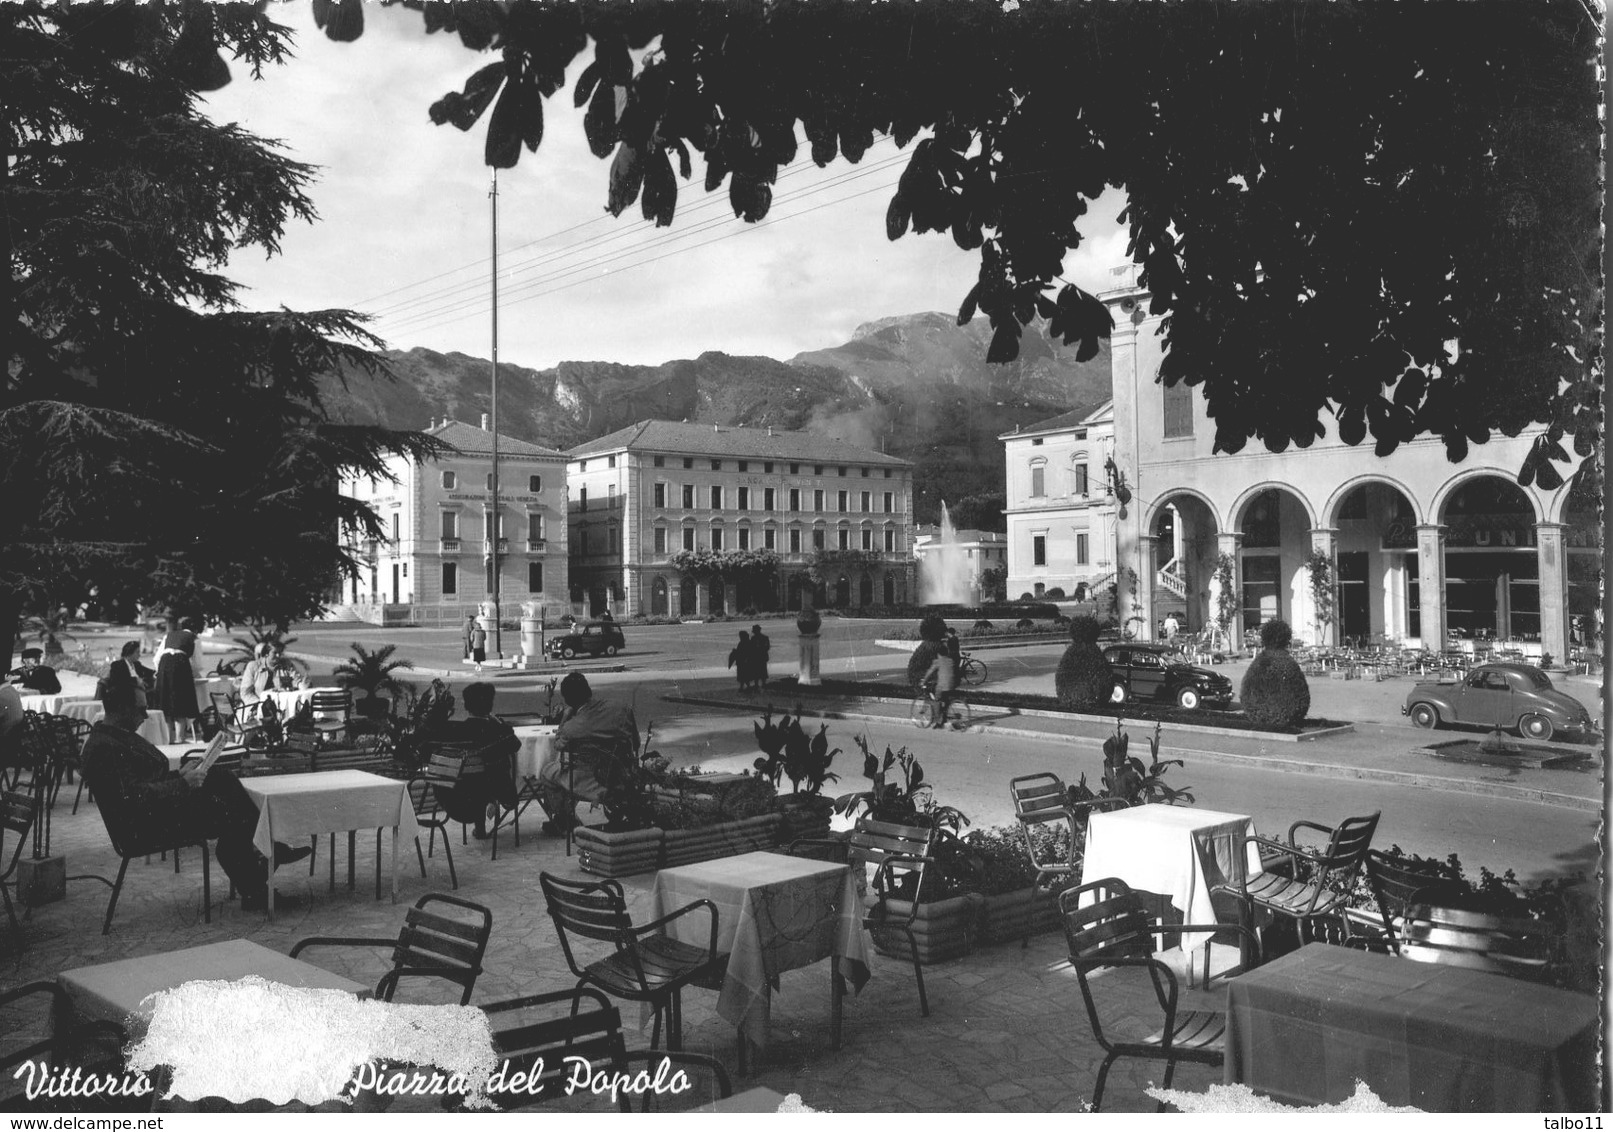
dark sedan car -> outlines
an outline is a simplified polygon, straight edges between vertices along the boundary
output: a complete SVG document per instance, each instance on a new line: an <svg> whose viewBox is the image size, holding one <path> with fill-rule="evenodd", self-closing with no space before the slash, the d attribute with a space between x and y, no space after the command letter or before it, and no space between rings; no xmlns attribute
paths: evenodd
<svg viewBox="0 0 1613 1132"><path fill-rule="evenodd" d="M1221 674L1182 662L1174 651L1161 646L1131 643L1112 645L1104 649L1104 657L1109 664L1114 679L1110 699L1113 704L1132 700L1165 700L1190 709L1206 706L1227 707L1233 698L1232 682Z"/></svg>
<svg viewBox="0 0 1613 1132"><path fill-rule="evenodd" d="M568 659L578 655L600 656L614 656L625 647L625 640L619 627L613 622L589 622L573 627L572 631L552 639L547 645L552 656Z"/></svg>
<svg viewBox="0 0 1613 1132"><path fill-rule="evenodd" d="M1590 733L1597 727L1586 707L1575 698L1555 689L1549 676L1537 667L1519 663L1493 663L1474 667L1458 682L1416 684L1408 693L1402 711L1418 727L1435 728L1444 723L1517 730L1524 738L1546 741L1559 732Z"/></svg>

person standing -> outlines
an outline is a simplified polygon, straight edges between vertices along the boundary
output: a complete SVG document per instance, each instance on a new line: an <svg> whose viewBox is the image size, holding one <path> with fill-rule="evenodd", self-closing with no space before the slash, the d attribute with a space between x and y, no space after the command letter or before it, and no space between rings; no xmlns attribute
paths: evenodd
<svg viewBox="0 0 1613 1132"><path fill-rule="evenodd" d="M770 639L764 634L760 624L755 624L751 633L751 643L755 665L756 678L761 686L765 688L769 679L768 665L770 653Z"/></svg>
<svg viewBox="0 0 1613 1132"><path fill-rule="evenodd" d="M464 660L469 661L472 655L472 639L477 626L475 614L467 614L466 621L462 628Z"/></svg>
<svg viewBox="0 0 1613 1132"><path fill-rule="evenodd" d="M166 622L166 630L158 646L155 691L157 706L163 712L168 735L173 743L194 741L194 722L199 713L192 667L195 644L195 635L183 627L180 618L171 615Z"/></svg>
<svg viewBox="0 0 1613 1132"><path fill-rule="evenodd" d="M735 670L738 686L741 691L749 691L753 680L753 646L746 631L740 631L738 635L738 643L728 656L728 667Z"/></svg>
<svg viewBox="0 0 1613 1132"><path fill-rule="evenodd" d="M470 634L470 655L475 667L475 672L479 675L482 671L482 667L486 659L486 647L487 632L479 620L473 619Z"/></svg>

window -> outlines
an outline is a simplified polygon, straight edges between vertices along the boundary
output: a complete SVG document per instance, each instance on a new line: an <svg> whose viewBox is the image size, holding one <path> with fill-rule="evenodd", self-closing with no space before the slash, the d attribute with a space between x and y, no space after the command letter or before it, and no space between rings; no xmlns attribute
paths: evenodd
<svg viewBox="0 0 1613 1132"><path fill-rule="evenodd" d="M869 478L870 474L870 469L867 467L862 467L860 470L861 478Z"/></svg>
<svg viewBox="0 0 1613 1132"><path fill-rule="evenodd" d="M848 470L846 466L837 466L837 475L844 478L847 474Z"/></svg>
<svg viewBox="0 0 1613 1132"><path fill-rule="evenodd" d="M1193 419L1192 390L1185 382L1179 381L1173 386L1163 387L1163 438L1191 437L1193 433Z"/></svg>
<svg viewBox="0 0 1613 1132"><path fill-rule="evenodd" d="M1031 467L1031 497L1045 497L1045 464L1036 464Z"/></svg>
<svg viewBox="0 0 1613 1132"><path fill-rule="evenodd" d="M540 493L542 490L542 479L541 475L529 475L529 493Z"/></svg>
<svg viewBox="0 0 1613 1132"><path fill-rule="evenodd" d="M871 511L871 493L867 491L861 492L860 503L860 509L863 513L867 513Z"/></svg>
<svg viewBox="0 0 1613 1132"><path fill-rule="evenodd" d="M738 471L743 473L748 471L748 461L740 460L742 461L738 461Z"/></svg>
<svg viewBox="0 0 1613 1132"><path fill-rule="evenodd" d="M884 478L892 478L892 469L888 468L884 468Z"/></svg>
<svg viewBox="0 0 1613 1132"><path fill-rule="evenodd" d="M683 457L683 467L687 469L693 468L694 462L692 457Z"/></svg>
<svg viewBox="0 0 1613 1132"><path fill-rule="evenodd" d="M1085 565L1089 564L1089 535L1085 533L1076 533L1076 564Z"/></svg>
<svg viewBox="0 0 1613 1132"><path fill-rule="evenodd" d="M653 534L653 550L656 555L664 555L667 551L666 527L655 527Z"/></svg>
<svg viewBox="0 0 1613 1132"><path fill-rule="evenodd" d="M1046 554L1046 534L1033 534L1032 539L1032 558L1034 566L1043 566L1047 565Z"/></svg>
<svg viewBox="0 0 1613 1132"><path fill-rule="evenodd" d="M865 551L871 551L873 547L872 529L864 527L861 533L861 548Z"/></svg>
<svg viewBox="0 0 1613 1132"><path fill-rule="evenodd" d="M801 531L798 529L791 529L789 533L790 553L801 553Z"/></svg>
<svg viewBox="0 0 1613 1132"><path fill-rule="evenodd" d="M764 463L764 472L770 474L774 471L774 462L768 461Z"/></svg>
<svg viewBox="0 0 1613 1132"><path fill-rule="evenodd" d="M773 550L776 548L776 532L772 528L764 529L763 536L763 543L764 549Z"/></svg>
<svg viewBox="0 0 1613 1132"><path fill-rule="evenodd" d="M841 513L845 513L848 509L848 492L843 490L838 492L837 499L837 510Z"/></svg>
<svg viewBox="0 0 1613 1132"><path fill-rule="evenodd" d="M390 518L391 533L390 538L393 543L397 543L399 539L400 515L399 511L392 511Z"/></svg>
<svg viewBox="0 0 1613 1132"><path fill-rule="evenodd" d="M824 511L824 492L821 488L814 490L814 512L821 513Z"/></svg>
<svg viewBox="0 0 1613 1132"><path fill-rule="evenodd" d="M453 596L457 594L458 569L457 563L445 561L442 565L441 582L441 588L443 596Z"/></svg>
<svg viewBox="0 0 1613 1132"><path fill-rule="evenodd" d="M1077 429L1074 434L1074 439L1078 441L1086 440L1088 435L1088 430L1084 429Z"/></svg>
<svg viewBox="0 0 1613 1132"><path fill-rule="evenodd" d="M613 483L608 485L608 496L613 502L616 495L617 489L617 485Z"/></svg>
<svg viewBox="0 0 1613 1132"><path fill-rule="evenodd" d="M616 455L609 455L607 458L607 468L616 468Z"/></svg>
<svg viewBox="0 0 1613 1132"><path fill-rule="evenodd" d="M722 509L723 490L721 486L714 485L710 487L710 505L711 509L718 510Z"/></svg>
<svg viewBox="0 0 1613 1132"><path fill-rule="evenodd" d="M653 506L659 509L664 509L666 506L666 489L667 485L664 483L656 483L653 487Z"/></svg>
<svg viewBox="0 0 1613 1132"><path fill-rule="evenodd" d="M457 478L456 473L450 470L443 470L441 473L441 485L444 489L453 490L457 487Z"/></svg>
<svg viewBox="0 0 1613 1132"><path fill-rule="evenodd" d="M890 514L894 513L894 494L886 491L883 495L883 510L885 514Z"/></svg>
<svg viewBox="0 0 1613 1132"><path fill-rule="evenodd" d="M1042 438L1034 438L1031 442L1032 446L1042 446L1044 442Z"/></svg>
<svg viewBox="0 0 1613 1132"><path fill-rule="evenodd" d="M791 475L799 474L799 464L793 462L789 464L789 471Z"/></svg>
<svg viewBox="0 0 1613 1132"><path fill-rule="evenodd" d="M529 540L542 542L545 538L545 520L542 514L529 513L528 517L529 535Z"/></svg>
<svg viewBox="0 0 1613 1132"><path fill-rule="evenodd" d="M585 459L579 462L578 471L586 471L588 461Z"/></svg>
<svg viewBox="0 0 1613 1132"><path fill-rule="evenodd" d="M615 526L610 526L608 535L609 541L609 553L616 556L619 552L619 548L620 530Z"/></svg>
<svg viewBox="0 0 1613 1132"><path fill-rule="evenodd" d="M528 593L541 593L544 587L543 570L543 562L531 561L528 565Z"/></svg>
<svg viewBox="0 0 1613 1132"><path fill-rule="evenodd" d="M657 455L653 457L653 466L659 468L665 467L665 459L664 455Z"/></svg>
<svg viewBox="0 0 1613 1132"><path fill-rule="evenodd" d="M490 512L484 512L484 538L491 540L494 536L494 514ZM503 527L503 513L499 512L497 516L497 538L502 539L506 536Z"/></svg>
<svg viewBox="0 0 1613 1132"><path fill-rule="evenodd" d="M453 511L442 511L441 516L442 521L441 528L441 537L446 540L453 540L458 538L458 513Z"/></svg>
<svg viewBox="0 0 1613 1132"><path fill-rule="evenodd" d="M800 509L800 490L792 487L789 491L789 510L797 513Z"/></svg>
<svg viewBox="0 0 1613 1132"><path fill-rule="evenodd" d="M763 491L763 510L770 512L775 509L775 489L766 487Z"/></svg>
<svg viewBox="0 0 1613 1132"><path fill-rule="evenodd" d="M749 509L749 488L740 486L737 490L737 497L736 506L738 510L744 511Z"/></svg>
<svg viewBox="0 0 1613 1132"><path fill-rule="evenodd" d="M588 490L585 485L579 488L579 511L587 512Z"/></svg>
<svg viewBox="0 0 1613 1132"><path fill-rule="evenodd" d="M894 529L887 527L884 531L884 549L886 553L896 553L896 533Z"/></svg>
<svg viewBox="0 0 1613 1132"><path fill-rule="evenodd" d="M588 556L590 552L589 545L590 541L588 528L583 528L579 530L579 541L578 552L580 556Z"/></svg>
<svg viewBox="0 0 1613 1132"><path fill-rule="evenodd" d="M822 476L824 470L824 465L814 465L814 475Z"/></svg>
<svg viewBox="0 0 1613 1132"><path fill-rule="evenodd" d="M1084 463L1079 463L1074 466L1074 492L1078 495L1085 495L1089 494L1088 464Z"/></svg>
<svg viewBox="0 0 1613 1132"><path fill-rule="evenodd" d="M813 530L813 545L814 549L819 550L825 549L826 543L826 533L823 528L819 527Z"/></svg>
<svg viewBox="0 0 1613 1132"><path fill-rule="evenodd" d="M850 548L850 533L849 529L843 527L838 530L837 543L839 549L845 550Z"/></svg>
<svg viewBox="0 0 1613 1132"><path fill-rule="evenodd" d="M711 459L710 464L711 470L716 471L720 471L722 468L722 461L719 459Z"/></svg>
<svg viewBox="0 0 1613 1132"><path fill-rule="evenodd" d="M682 530L682 541L684 550L691 551L695 549L695 529L691 526L685 526Z"/></svg>
<svg viewBox="0 0 1613 1132"><path fill-rule="evenodd" d="M750 550L750 529L741 527L737 533L737 541L738 549L743 550Z"/></svg>
<svg viewBox="0 0 1613 1132"><path fill-rule="evenodd" d="M695 505L695 487L691 484L686 484L682 486L682 504L685 509L693 509Z"/></svg>
<svg viewBox="0 0 1613 1132"><path fill-rule="evenodd" d="M724 528L720 527L714 527L711 531L711 548L715 551L722 551L724 548Z"/></svg>
<svg viewBox="0 0 1613 1132"><path fill-rule="evenodd" d="M490 472L485 474L485 489L489 491L493 490L493 474Z"/></svg>

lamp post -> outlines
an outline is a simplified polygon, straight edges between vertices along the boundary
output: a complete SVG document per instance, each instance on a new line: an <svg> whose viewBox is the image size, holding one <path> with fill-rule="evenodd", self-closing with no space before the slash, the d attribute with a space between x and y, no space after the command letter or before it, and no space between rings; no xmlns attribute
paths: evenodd
<svg viewBox="0 0 1613 1132"><path fill-rule="evenodd" d="M500 575L499 542L501 531L501 519L499 501L498 367L498 311L497 258L498 245L497 172L496 167L491 170L490 200L491 204L491 364L490 419L492 438L491 505L491 597L495 658L502 660L500 604Z"/></svg>

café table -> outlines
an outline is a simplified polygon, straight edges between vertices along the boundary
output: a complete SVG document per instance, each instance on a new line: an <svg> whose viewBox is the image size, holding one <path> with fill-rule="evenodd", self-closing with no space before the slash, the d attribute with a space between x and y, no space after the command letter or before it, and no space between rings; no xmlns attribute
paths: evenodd
<svg viewBox="0 0 1613 1132"><path fill-rule="evenodd" d="M1082 876L1086 882L1116 876L1133 889L1165 896L1182 916L1178 923L1207 924L1218 922L1210 897L1211 888L1220 884L1240 885L1249 875L1260 870L1257 847L1248 842L1241 858L1237 850L1245 837L1253 832L1251 816L1190 807L1151 804L1118 810L1094 812L1089 816ZM1179 940L1185 954L1204 941L1204 933L1193 933Z"/></svg>
<svg viewBox="0 0 1613 1132"><path fill-rule="evenodd" d="M147 999L154 994L195 980L234 980L251 974L287 986L348 991L361 999L373 996L371 988L245 939L234 939L205 945L121 960L61 972L56 979L66 994L70 1016L53 1020L58 1034L85 1022L105 1020L124 1025L131 1040L140 1038L152 1014Z"/></svg>
<svg viewBox="0 0 1613 1132"><path fill-rule="evenodd" d="M1314 942L1228 982L1225 1084L1241 1083L1280 1102L1301 1105L1342 1102L1352 1094L1359 1078L1385 1103L1430 1111L1589 1112L1598 1107L1597 1047L1600 1009L1594 997L1491 973Z"/></svg>
<svg viewBox="0 0 1613 1132"><path fill-rule="evenodd" d="M718 910L718 953L728 952L729 960L717 1007L719 1015L735 1025L741 1042L766 1047L772 984L781 972L808 966L824 958L831 959L832 1042L838 1049L843 975L859 990L869 978L867 942L862 927L862 903L854 872L846 865L759 851L660 870L652 890L651 919L657 919L695 900L710 899ZM690 914L668 925L673 938L702 947L710 941L707 917Z"/></svg>
<svg viewBox="0 0 1613 1132"><path fill-rule="evenodd" d="M299 689L277 689L264 692L264 698L273 701L283 718L290 719L304 703L311 702L315 689L311 688L301 688Z"/></svg>
<svg viewBox="0 0 1613 1132"><path fill-rule="evenodd" d="M47 714L57 714L62 704L80 697L64 693L54 694L28 694L20 696L23 710Z"/></svg>
<svg viewBox="0 0 1613 1132"><path fill-rule="evenodd" d="M515 727L514 732L521 741L521 748L516 757L516 772L519 779L536 779L547 764L554 756L554 737L559 728L556 724L535 724Z"/></svg>
<svg viewBox="0 0 1613 1132"><path fill-rule="evenodd" d="M242 785L259 807L259 820L253 838L256 849L272 862L275 842L294 845L311 836L345 831L349 833L349 886L353 885L352 859L357 829L377 829L376 898L381 897L381 829L392 828L392 901L397 901L399 846L403 840L413 841L419 830L406 782L351 769L241 779ZM267 908L272 919L275 902L271 863Z"/></svg>

